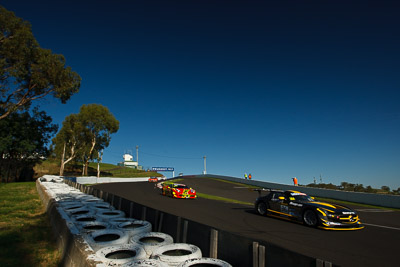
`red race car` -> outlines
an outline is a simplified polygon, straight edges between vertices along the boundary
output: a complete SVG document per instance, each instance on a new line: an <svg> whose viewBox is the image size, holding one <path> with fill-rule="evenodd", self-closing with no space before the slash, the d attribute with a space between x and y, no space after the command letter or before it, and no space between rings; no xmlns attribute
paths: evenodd
<svg viewBox="0 0 400 267"><path fill-rule="evenodd" d="M197 197L196 192L195 190L183 184L169 183L163 183L162 188L162 195L165 195L170 196L174 198L187 198L194 199Z"/></svg>
<svg viewBox="0 0 400 267"><path fill-rule="evenodd" d="M148 180L148 182L158 182L158 178L156 177L150 177Z"/></svg>

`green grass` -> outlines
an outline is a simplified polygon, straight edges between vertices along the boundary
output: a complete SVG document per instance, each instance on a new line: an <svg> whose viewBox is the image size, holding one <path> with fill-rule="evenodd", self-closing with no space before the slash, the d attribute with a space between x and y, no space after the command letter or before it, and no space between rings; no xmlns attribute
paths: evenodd
<svg viewBox="0 0 400 267"><path fill-rule="evenodd" d="M249 205L253 206L255 204L253 203L240 201L238 200L227 198L211 195L206 194L197 192L197 196L200 198L210 199L213 200L220 201L228 203L234 203L238 204Z"/></svg>
<svg viewBox="0 0 400 267"><path fill-rule="evenodd" d="M0 266L4 267L9 266L59 266L60 260L60 255L51 234L51 229L48 218L37 192L35 182L27 182L23 183L18 183L0 184Z"/></svg>
<svg viewBox="0 0 400 267"><path fill-rule="evenodd" d="M183 181L185 179L179 178L174 179L168 180L168 182L172 182L175 183Z"/></svg>
<svg viewBox="0 0 400 267"><path fill-rule="evenodd" d="M261 187L251 185L245 184L239 182L235 182L221 179L216 178L212 178L206 177L204 178L210 179L221 182L223 182L239 186L244 187L251 189L254 189L259 188Z"/></svg>
<svg viewBox="0 0 400 267"><path fill-rule="evenodd" d="M158 176L156 177L162 176L162 175L156 172L140 170L135 169L106 163L100 163L101 178L102 177L112 177L121 178L142 177L153 177ZM89 163L89 175L92 176L96 176L97 174L97 163Z"/></svg>
<svg viewBox="0 0 400 267"><path fill-rule="evenodd" d="M122 166L118 166L113 164L105 163L100 163L100 168L102 171L106 171L111 170L118 168L122 168ZM97 163L89 163L89 167L91 167L97 170Z"/></svg>
<svg viewBox="0 0 400 267"><path fill-rule="evenodd" d="M107 163L100 163L100 176L103 177L129 178L134 177L144 177L163 176L156 172L140 170L135 169L116 165ZM35 166L35 178L38 178L46 174L51 175L59 175L60 165L59 160L49 159ZM82 176L82 164L78 164L68 163L65 167L64 176ZM89 163L88 172L88 176L97 176L97 163Z"/></svg>
<svg viewBox="0 0 400 267"><path fill-rule="evenodd" d="M368 204L356 203L347 201L332 199L319 197L315 197L315 200L320 201L324 201L324 202L341 204L346 205L346 204L350 205L354 205L368 208L381 209L386 210L390 209L391 210L400 210L400 209L395 208L391 208L379 206L370 205Z"/></svg>

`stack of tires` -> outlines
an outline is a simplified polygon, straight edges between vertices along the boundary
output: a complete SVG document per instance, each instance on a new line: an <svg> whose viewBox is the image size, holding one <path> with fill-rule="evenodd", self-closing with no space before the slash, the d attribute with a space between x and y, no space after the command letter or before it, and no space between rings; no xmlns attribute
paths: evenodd
<svg viewBox="0 0 400 267"><path fill-rule="evenodd" d="M216 259L202 257L202 251L196 246L191 244L179 243L174 243L173 239L170 235L159 232L152 232L152 226L150 222L131 218L126 218L124 212L117 210L108 203L96 197L85 194L76 189L65 184L62 179L56 176L45 176L39 179L41 186L45 188L47 194L58 203L57 211L63 214L63 218L67 221L67 225L73 224L88 245L93 251L93 257L96 261L100 261L106 266L158 266L162 267L167 266L179 266L183 267L192 266L232 266L224 261Z"/></svg>

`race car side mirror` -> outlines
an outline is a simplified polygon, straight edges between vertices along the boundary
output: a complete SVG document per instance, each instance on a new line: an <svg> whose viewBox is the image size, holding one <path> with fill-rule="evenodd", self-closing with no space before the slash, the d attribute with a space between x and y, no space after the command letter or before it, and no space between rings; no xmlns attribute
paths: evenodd
<svg viewBox="0 0 400 267"><path fill-rule="evenodd" d="M283 196L279 197L279 200L285 200L285 197L281 197Z"/></svg>

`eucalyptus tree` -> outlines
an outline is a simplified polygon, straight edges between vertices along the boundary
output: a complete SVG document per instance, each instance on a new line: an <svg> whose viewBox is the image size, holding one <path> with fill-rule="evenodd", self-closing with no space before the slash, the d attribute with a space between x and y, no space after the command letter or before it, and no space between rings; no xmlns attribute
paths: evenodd
<svg viewBox="0 0 400 267"><path fill-rule="evenodd" d="M61 160L60 175L63 175L64 169L66 164L75 159L83 161L82 175L87 175L89 161L100 158L100 152L109 145L111 138L111 134L117 132L119 128L119 123L106 107L99 104L82 105L78 114L72 114L65 118L62 128L53 140L53 149L56 154Z"/></svg>
<svg viewBox="0 0 400 267"><path fill-rule="evenodd" d="M16 17L14 13L0 6L0 109L0 120L8 116L14 111L28 109L33 101L48 96L52 96L64 103L75 93L79 91L81 79L80 76L69 67L65 66L65 59L63 55L53 54L51 50L41 48L32 33L30 23L20 18Z"/></svg>
<svg viewBox="0 0 400 267"><path fill-rule="evenodd" d="M100 104L90 104L81 106L79 115L81 123L83 124L86 130L85 133L88 146L86 151L84 161L84 175L87 175L88 165L89 161L99 157L99 152L108 146L111 140L111 134L116 133L119 128L119 122L109 110L108 108Z"/></svg>
<svg viewBox="0 0 400 267"><path fill-rule="evenodd" d="M381 189L383 191L387 193L390 192L390 187L386 186L382 186Z"/></svg>
<svg viewBox="0 0 400 267"><path fill-rule="evenodd" d="M62 176L64 172L65 166L67 163L77 158L82 152L82 148L85 144L85 129L79 119L78 114L72 114L67 116L63 122L62 127L53 140L53 150L56 155L61 159L60 172L60 176Z"/></svg>

